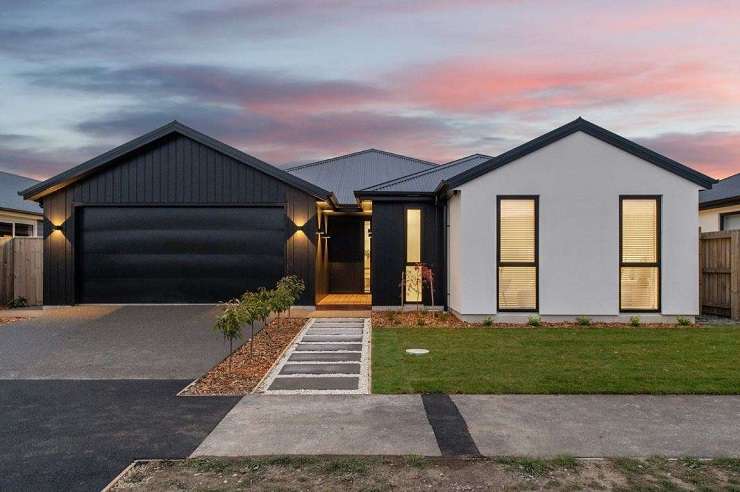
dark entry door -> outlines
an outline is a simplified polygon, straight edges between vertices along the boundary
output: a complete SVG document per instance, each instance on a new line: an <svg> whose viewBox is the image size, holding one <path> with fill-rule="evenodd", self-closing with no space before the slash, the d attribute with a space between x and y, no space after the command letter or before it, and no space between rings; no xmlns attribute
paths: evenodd
<svg viewBox="0 0 740 492"><path fill-rule="evenodd" d="M77 270L78 303L131 303L214 302L227 300L259 287L272 287L284 272L285 214L283 207L84 207L78 211Z"/></svg>
<svg viewBox="0 0 740 492"><path fill-rule="evenodd" d="M332 216L329 221L327 231L330 237L328 247L329 269L329 291L333 293L363 293L364 227L364 219L356 216Z"/></svg>

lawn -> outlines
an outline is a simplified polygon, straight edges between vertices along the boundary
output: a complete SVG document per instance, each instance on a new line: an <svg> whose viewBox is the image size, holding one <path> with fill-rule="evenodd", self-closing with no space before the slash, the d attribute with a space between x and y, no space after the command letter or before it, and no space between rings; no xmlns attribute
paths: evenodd
<svg viewBox="0 0 740 492"><path fill-rule="evenodd" d="M502 328L480 327L458 328L406 327L372 328L372 388L374 393L422 393L433 392L479 394L619 394L632 393L655 394L740 394L740 326L718 326L709 327L633 328L546 327L536 328ZM427 348L431 353L421 356L407 355L406 348Z"/></svg>

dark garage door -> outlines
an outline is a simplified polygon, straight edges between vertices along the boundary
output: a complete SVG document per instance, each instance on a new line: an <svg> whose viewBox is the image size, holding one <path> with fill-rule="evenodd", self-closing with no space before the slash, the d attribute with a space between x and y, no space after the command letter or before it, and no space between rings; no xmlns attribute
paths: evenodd
<svg viewBox="0 0 740 492"><path fill-rule="evenodd" d="M270 288L284 273L285 212L282 207L83 207L78 212L77 276L78 303L216 302L229 299L262 286Z"/></svg>

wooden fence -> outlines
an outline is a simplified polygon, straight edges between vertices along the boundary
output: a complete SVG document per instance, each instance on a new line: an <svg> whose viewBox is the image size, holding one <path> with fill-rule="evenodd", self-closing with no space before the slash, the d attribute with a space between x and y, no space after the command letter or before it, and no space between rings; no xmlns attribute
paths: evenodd
<svg viewBox="0 0 740 492"><path fill-rule="evenodd" d="M740 320L740 230L703 233L700 236L699 252L700 256L700 305L702 314L709 314L730 317L736 320Z"/></svg>
<svg viewBox="0 0 740 492"><path fill-rule="evenodd" d="M0 304L5 305L17 297L25 297L29 305L43 305L43 238L28 237L30 238L0 238Z"/></svg>

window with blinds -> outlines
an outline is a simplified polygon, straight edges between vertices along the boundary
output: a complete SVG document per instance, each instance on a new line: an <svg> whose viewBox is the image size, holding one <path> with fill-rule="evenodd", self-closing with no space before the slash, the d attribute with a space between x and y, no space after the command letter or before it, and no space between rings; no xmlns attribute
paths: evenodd
<svg viewBox="0 0 740 492"><path fill-rule="evenodd" d="M659 311L660 305L660 197L652 196L646 197L642 196L638 197L622 196L620 200L620 311Z"/></svg>
<svg viewBox="0 0 740 492"><path fill-rule="evenodd" d="M421 209L406 209L406 263L404 275L405 279L405 302L410 303L415 303L422 302L422 278L420 262L421 262Z"/></svg>
<svg viewBox="0 0 740 492"><path fill-rule="evenodd" d="M497 256L498 311L536 311L538 307L537 291L538 263L537 239L538 231L538 198L529 196L516 196L512 197L499 197L497 207L497 229L498 233Z"/></svg>

